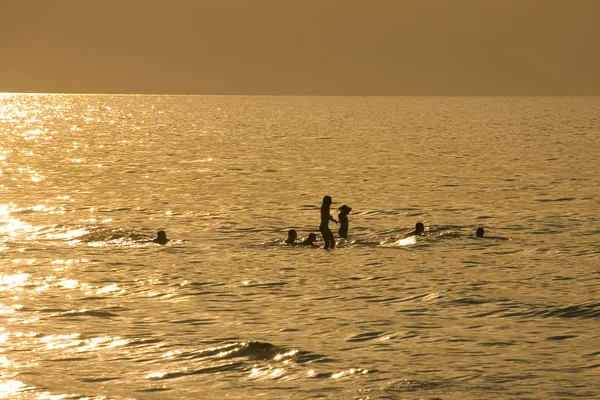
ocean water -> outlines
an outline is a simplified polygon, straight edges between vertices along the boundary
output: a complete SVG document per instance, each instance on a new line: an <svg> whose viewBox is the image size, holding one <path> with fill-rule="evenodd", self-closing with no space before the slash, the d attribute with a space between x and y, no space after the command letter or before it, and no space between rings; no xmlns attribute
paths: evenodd
<svg viewBox="0 0 600 400"><path fill-rule="evenodd" d="M486 399L600 398L600 98L476 98L31 95L0 95L0 398L23 399ZM333 197L332 215L343 203L351 206L349 238L334 249L283 246L288 229L296 229L301 238L318 231L320 202L325 194ZM427 227L425 236L406 236L420 220ZM151 242L160 229L173 240L163 246ZM485 227L485 238L475 238L476 227Z"/></svg>

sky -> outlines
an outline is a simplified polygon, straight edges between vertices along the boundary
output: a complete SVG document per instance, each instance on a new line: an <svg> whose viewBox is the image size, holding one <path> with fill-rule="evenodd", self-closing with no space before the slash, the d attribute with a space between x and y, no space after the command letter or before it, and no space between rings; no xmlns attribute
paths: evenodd
<svg viewBox="0 0 600 400"><path fill-rule="evenodd" d="M600 0L104 0L0 0L0 92L231 94L300 95L600 95Z"/></svg>

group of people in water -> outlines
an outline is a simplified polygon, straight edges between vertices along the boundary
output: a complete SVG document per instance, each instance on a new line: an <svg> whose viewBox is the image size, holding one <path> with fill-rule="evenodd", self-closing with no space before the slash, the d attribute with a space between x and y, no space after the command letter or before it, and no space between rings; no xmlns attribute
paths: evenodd
<svg viewBox="0 0 600 400"><path fill-rule="evenodd" d="M347 238L348 230L349 226L348 215L352 210L352 208L346 205L339 207L338 220L334 219L331 215L330 209L332 202L332 198L329 196L325 196L321 206L321 221L319 229L324 241L324 249L333 249L336 243L333 234L329 228L329 221L332 221L340 225L338 232L340 238ZM315 233L310 233L308 237L302 242L296 242L297 237L297 233L294 229L288 230L288 236L284 243L291 246L293 245L319 247L315 242L317 237Z"/></svg>
<svg viewBox="0 0 600 400"><path fill-rule="evenodd" d="M334 219L330 210L332 202L331 196L324 196L321 208L321 220L319 230L322 236L324 244L324 249L333 249L337 243L329 227L329 221L332 221L339 225L338 233L340 238L346 239L348 235L349 224L348 215L353 209L345 204L338 208L338 220ZM289 229L285 244L291 246L304 246L319 247L315 242L317 238L316 233L310 233L308 237L304 240L299 242L297 240L298 235L295 229ZM425 235L425 225L421 222L417 222L414 230L405 236L421 236ZM485 232L483 228L479 227L476 231L476 237L483 237Z"/></svg>
<svg viewBox="0 0 600 400"><path fill-rule="evenodd" d="M329 221L332 221L339 225L338 233L340 238L347 239L349 227L348 215L353 209L345 204L338 208L338 220L334 219L330 210L332 202L331 196L324 196L320 210L321 218L319 229L323 239L324 245L324 249L333 249L337 243L329 227ZM316 234L311 232L306 239L302 241L298 241L298 235L296 230L290 229L287 237L284 243L289 246L301 246L320 247L316 242L317 238ZM415 229L406 236L423 236L425 233L425 226L421 221L415 224ZM157 232L157 237L151 242L162 245L166 244L171 240L167 238L166 232L161 230ZM485 232L482 227L478 227L476 231L476 236L482 238Z"/></svg>

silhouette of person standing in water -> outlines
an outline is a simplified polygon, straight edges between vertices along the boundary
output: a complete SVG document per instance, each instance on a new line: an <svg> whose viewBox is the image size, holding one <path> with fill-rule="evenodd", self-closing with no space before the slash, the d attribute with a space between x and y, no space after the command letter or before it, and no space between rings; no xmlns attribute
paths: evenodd
<svg viewBox="0 0 600 400"><path fill-rule="evenodd" d="M322 203L321 210L321 221L319 229L322 235L324 242L324 249L333 249L335 246L335 240L331 231L329 228L328 224L330 220L337 224L337 222L330 214L330 207L332 203L332 198L329 196L325 196Z"/></svg>
<svg viewBox="0 0 600 400"><path fill-rule="evenodd" d="M163 245L170 241L171 240L167 238L166 232L161 230L157 232L157 238L154 239L153 242L158 244Z"/></svg>
<svg viewBox="0 0 600 400"><path fill-rule="evenodd" d="M348 234L349 225L348 218L348 214L351 212L352 208L346 205L342 205L339 209L338 219L340 224L340 227L338 231L340 239L341 238L342 238L346 239Z"/></svg>

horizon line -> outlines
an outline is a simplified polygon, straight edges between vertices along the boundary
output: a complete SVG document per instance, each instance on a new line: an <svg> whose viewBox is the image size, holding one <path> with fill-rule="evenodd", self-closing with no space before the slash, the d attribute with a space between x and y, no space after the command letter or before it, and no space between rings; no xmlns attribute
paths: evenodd
<svg viewBox="0 0 600 400"><path fill-rule="evenodd" d="M24 91L20 92L0 91L0 95L82 95L99 96L104 95L111 96L203 96L208 97L212 96L217 97L231 96L244 97L600 97L600 94L395 94L296 94L279 94L257 93L240 93L236 94L228 93L183 93L161 92L32 92Z"/></svg>

